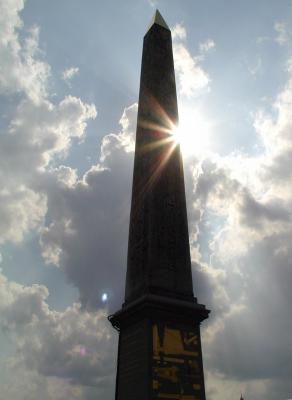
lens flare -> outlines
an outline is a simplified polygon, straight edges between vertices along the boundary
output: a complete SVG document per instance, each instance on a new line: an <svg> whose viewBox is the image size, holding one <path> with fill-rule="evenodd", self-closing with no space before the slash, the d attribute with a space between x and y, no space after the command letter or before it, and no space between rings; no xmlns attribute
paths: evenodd
<svg viewBox="0 0 292 400"><path fill-rule="evenodd" d="M105 303L108 299L108 294L107 293L103 293L101 297L102 302L104 302Z"/></svg>

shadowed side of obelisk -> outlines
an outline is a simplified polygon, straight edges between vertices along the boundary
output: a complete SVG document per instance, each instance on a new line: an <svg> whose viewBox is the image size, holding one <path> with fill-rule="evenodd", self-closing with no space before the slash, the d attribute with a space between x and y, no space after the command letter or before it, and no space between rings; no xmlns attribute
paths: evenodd
<svg viewBox="0 0 292 400"><path fill-rule="evenodd" d="M165 296L176 297L192 300L193 295L186 208L183 169L179 145L174 140L171 132L177 124L178 120L177 101L172 50L171 32L159 13L156 13L154 20L144 38L141 74L135 157L128 251L128 259L126 285L126 303L130 302L147 293L158 293Z"/></svg>

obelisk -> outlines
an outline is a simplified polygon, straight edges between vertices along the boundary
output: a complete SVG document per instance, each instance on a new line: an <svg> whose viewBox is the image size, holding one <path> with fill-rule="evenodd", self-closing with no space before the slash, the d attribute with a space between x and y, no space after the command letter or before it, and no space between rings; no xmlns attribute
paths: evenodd
<svg viewBox="0 0 292 400"><path fill-rule="evenodd" d="M119 332L119 343L116 385L116 400L148 400L152 399L205 400L205 393L200 332L200 322L208 317L209 312L204 305L198 304L193 291L183 168L179 144L175 142L172 132L178 122L178 113L172 48L171 31L157 9L144 38L139 100L129 235L125 300L122 309L109 317L112 324Z"/></svg>

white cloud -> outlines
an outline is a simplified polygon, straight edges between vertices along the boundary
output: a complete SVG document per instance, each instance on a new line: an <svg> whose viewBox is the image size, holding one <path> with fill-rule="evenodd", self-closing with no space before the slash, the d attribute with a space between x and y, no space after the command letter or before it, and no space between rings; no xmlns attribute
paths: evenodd
<svg viewBox="0 0 292 400"><path fill-rule="evenodd" d="M285 45L288 41L288 35L286 25L284 22L276 22L274 26L274 28L277 34L275 41L281 46Z"/></svg>
<svg viewBox="0 0 292 400"><path fill-rule="evenodd" d="M207 88L210 82L210 79L208 75L199 64L202 60L202 56L198 57L193 57L190 53L186 46L185 42L186 36L186 31L185 27L181 24L177 24L173 29L173 47L174 65L177 79L178 83L178 88L179 94L189 97L199 94L202 90L202 89Z"/></svg>
<svg viewBox="0 0 292 400"><path fill-rule="evenodd" d="M62 72L62 78L66 83L70 83L69 82L74 76L78 75L79 72L79 68L77 67L72 67L67 69Z"/></svg>
<svg viewBox="0 0 292 400"><path fill-rule="evenodd" d="M202 89L207 87L210 82L210 79L206 72L199 66L198 59L192 57L188 50L183 44L179 43L174 43L174 61L176 73L177 73L179 89L182 95L191 96L199 93Z"/></svg>
<svg viewBox="0 0 292 400"><path fill-rule="evenodd" d="M54 104L46 100L40 102L37 106L33 103L27 100L22 101L19 105L15 115L10 124L9 131L5 136L4 143L3 156L6 149L13 151L11 143L17 144L19 148L16 161L31 165L31 158L34 159L33 168L37 169L45 167L49 162L52 156L59 153L63 153L67 151L74 137L80 138L84 134L88 119L92 119L96 117L96 111L94 105L89 105L84 103L78 98L70 96L66 96L59 104Z"/></svg>
<svg viewBox="0 0 292 400"><path fill-rule="evenodd" d="M24 234L40 226L47 209L46 204L46 199L44 195L40 193L37 193L23 186L9 190L2 190L0 193L0 245L6 241L16 242L22 242Z"/></svg>
<svg viewBox="0 0 292 400"><path fill-rule="evenodd" d="M0 57L1 61L0 68L0 94L23 93L36 103L42 98L46 97L47 93L47 85L50 74L50 66L39 58L40 52L38 45L39 28L35 26L30 29L23 43L20 43L19 36L19 30L22 26L22 22L19 16L19 12L24 8L24 1L18 0L0 0Z"/></svg>
<svg viewBox="0 0 292 400"><path fill-rule="evenodd" d="M287 62L287 73L288 71L291 75L292 73L292 58L290 57Z"/></svg>
<svg viewBox="0 0 292 400"><path fill-rule="evenodd" d="M105 136L102 141L101 148L101 154L100 161L108 163L111 158L111 166L113 161L111 157L111 154L115 148L123 150L128 153L134 151L135 145L134 136L135 134L138 104L136 103L131 106L126 108L123 113L121 117L119 122L122 128L122 130L117 134L110 134Z"/></svg>
<svg viewBox="0 0 292 400"><path fill-rule="evenodd" d="M43 100L36 104L27 99L20 103L7 131L0 138L0 180L1 184L0 199L1 209L0 242L11 241L17 242L21 241L25 233L41 225L44 216L47 210L45 192L38 193L38 185L42 178L41 174L49 164L53 157L66 154L74 137L80 138L84 135L88 119L95 118L96 114L95 106L84 103L76 97L68 96L63 101L55 105L47 100Z"/></svg>
<svg viewBox="0 0 292 400"><path fill-rule="evenodd" d="M252 76L255 76L261 71L262 67L262 60L260 56L259 55L256 59L255 63L251 64L248 65L248 70Z"/></svg>
<svg viewBox="0 0 292 400"><path fill-rule="evenodd" d="M292 125L290 116L292 108L292 81L290 77L287 83L276 99L273 105L273 113L268 113L262 109L256 114L255 123L255 127L263 142L266 154L262 164L262 178L269 183L269 191L276 195L284 196L291 199L291 170L290 166L292 151L292 144L291 133Z"/></svg>
<svg viewBox="0 0 292 400"><path fill-rule="evenodd" d="M200 43L199 48L202 53L205 53L209 51L214 48L215 48L215 44L214 40L209 38L210 39L206 39L204 42Z"/></svg>
<svg viewBox="0 0 292 400"><path fill-rule="evenodd" d="M178 39L182 39L182 40L186 39L186 30L184 26L180 24L176 24L172 29L172 36L173 40Z"/></svg>
<svg viewBox="0 0 292 400"><path fill-rule="evenodd" d="M0 0L0 56L1 60L0 71L0 93L5 95L20 94L16 101L15 110L7 124L3 124L1 128L0 145L0 200L1 208L0 243L7 241L20 242L27 232L40 227L47 210L45 191L39 192L38 183L41 179L40 174L47 168L54 157L65 156L74 138L80 138L84 135L88 120L96 117L95 106L84 103L78 98L71 96L67 96L57 104L48 99L48 80L50 73L50 66L44 61L40 59L41 54L38 41L39 27L32 27L21 41L19 38L20 30L24 27L18 13L24 8L24 2L13 0L6 1Z"/></svg>
<svg viewBox="0 0 292 400"><path fill-rule="evenodd" d="M157 8L158 4L158 0L148 0L148 2L152 8Z"/></svg>

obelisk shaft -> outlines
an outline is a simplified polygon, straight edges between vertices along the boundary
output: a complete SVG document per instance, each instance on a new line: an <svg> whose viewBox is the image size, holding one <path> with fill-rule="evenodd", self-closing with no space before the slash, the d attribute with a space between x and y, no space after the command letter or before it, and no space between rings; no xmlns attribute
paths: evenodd
<svg viewBox="0 0 292 400"><path fill-rule="evenodd" d="M200 323L208 317L209 311L193 297L193 292L183 169L179 145L174 142L171 131L177 123L178 117L172 49L171 32L157 10L152 24L144 38L137 129L128 251L128 258L125 301L121 309L109 317L110 322L119 332L119 343L115 400L153 400L168 399L205 400L205 391L200 334Z"/></svg>
<svg viewBox="0 0 292 400"><path fill-rule="evenodd" d="M125 301L129 303L147 293L158 293L162 295L192 300L193 294L189 245L183 169L179 145L174 140L171 131L177 124L178 120L177 101L171 37L171 33L168 27L154 22L144 37L137 127L132 199L128 251L128 258Z"/></svg>

